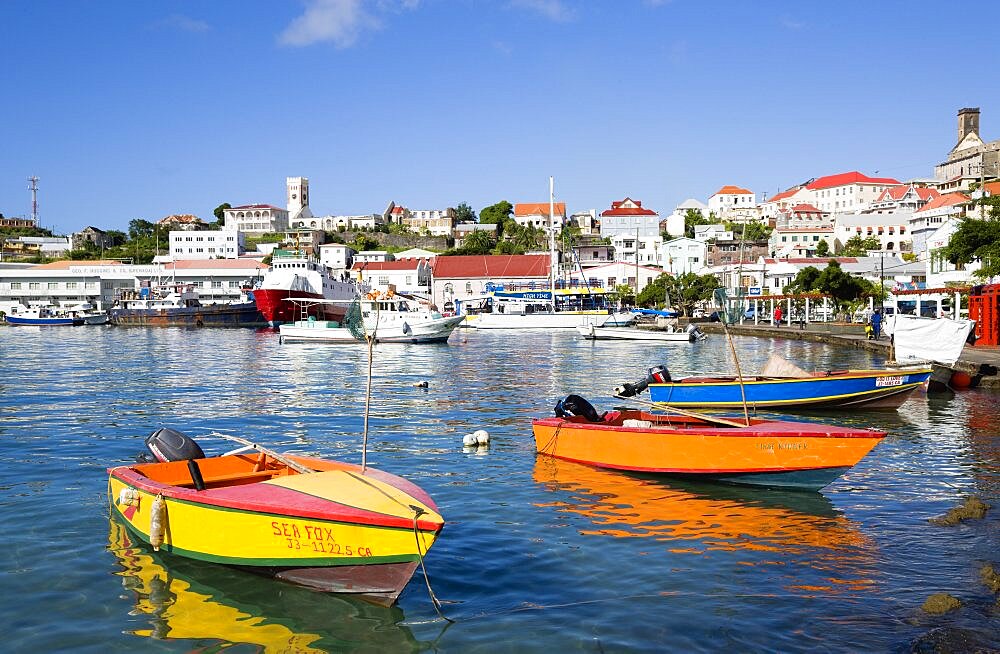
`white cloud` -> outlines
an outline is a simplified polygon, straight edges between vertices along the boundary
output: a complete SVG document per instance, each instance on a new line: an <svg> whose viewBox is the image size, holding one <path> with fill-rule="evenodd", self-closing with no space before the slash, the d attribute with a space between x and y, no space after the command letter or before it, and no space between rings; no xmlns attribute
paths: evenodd
<svg viewBox="0 0 1000 654"><path fill-rule="evenodd" d="M792 30L799 30L805 27L805 23L801 21L792 18L788 16L782 16L779 21L782 26L787 29Z"/></svg>
<svg viewBox="0 0 1000 654"><path fill-rule="evenodd" d="M307 0L305 12L290 23L279 36L279 43L292 46L305 46L328 41L340 48L347 48L354 44L363 32L380 29L381 22L367 11L362 0Z"/></svg>
<svg viewBox="0 0 1000 654"><path fill-rule="evenodd" d="M571 20L575 17L575 12L564 4L561 0L511 0L511 6L529 10L537 13L551 20L558 22L567 22Z"/></svg>
<svg viewBox="0 0 1000 654"><path fill-rule="evenodd" d="M207 22L178 14L173 14L155 23L158 27L175 29L188 32L199 33L209 31L211 28Z"/></svg>

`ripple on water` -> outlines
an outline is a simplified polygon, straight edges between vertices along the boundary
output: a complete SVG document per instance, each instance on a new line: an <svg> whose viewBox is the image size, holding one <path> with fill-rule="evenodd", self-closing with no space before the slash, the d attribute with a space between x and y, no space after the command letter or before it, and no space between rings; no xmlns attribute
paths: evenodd
<svg viewBox="0 0 1000 654"><path fill-rule="evenodd" d="M890 435L866 459L821 494L775 492L621 475L535 456L529 418L549 414L556 400L576 391L604 409L619 403L611 389L664 361L674 374L731 371L728 349L715 336L697 344L593 343L558 334L457 334L447 346L375 348L369 464L406 476L432 493L448 523L426 560L433 588L456 624L443 631L419 579L406 588L398 608L385 610L337 597L323 596L225 568L158 555L123 541L107 523L106 466L132 460L146 434L164 424L201 438L214 431L250 436L274 447L359 462L368 365L364 348L278 345L276 334L246 330L119 329L9 330L0 332L0 459L7 473L0 488L1 556L5 592L0 597L11 651L87 649L184 651L246 643L265 649L391 651L539 651L577 648L589 651L800 651L904 648L935 626L998 625L976 571L982 562L996 560L997 513L982 521L945 529L927 522L972 492L998 503L998 397L973 390L946 400L916 394L899 412L837 412L802 416L802 420L884 428ZM748 373L775 352L809 369L879 366L877 355L822 344L736 337L734 341ZM963 598L969 608L931 623L915 619L926 596L941 590ZM480 427L489 430L493 443L482 453L463 452L461 436ZM227 442L204 440L209 450L229 449Z"/></svg>

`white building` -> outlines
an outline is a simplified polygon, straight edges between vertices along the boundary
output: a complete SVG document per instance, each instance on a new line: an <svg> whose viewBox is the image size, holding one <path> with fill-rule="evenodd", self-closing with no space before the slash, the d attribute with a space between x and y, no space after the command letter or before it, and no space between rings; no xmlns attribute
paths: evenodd
<svg viewBox="0 0 1000 654"><path fill-rule="evenodd" d="M956 217L950 217L944 221L942 225L928 235L925 240L926 252L926 275L928 288L941 288L951 283L971 283L973 279L973 273L981 267L981 263L977 261L966 264L953 265L942 253L962 221Z"/></svg>
<svg viewBox="0 0 1000 654"><path fill-rule="evenodd" d="M710 240L725 241L733 240L733 232L720 223L715 223L711 224L694 225L694 239L702 242L706 242Z"/></svg>
<svg viewBox="0 0 1000 654"><path fill-rule="evenodd" d="M550 221L550 203L515 203L513 218L518 224L523 226L530 225L540 229L546 229L550 227L560 228L566 223L567 217L565 203L559 202L553 204L554 220Z"/></svg>
<svg viewBox="0 0 1000 654"><path fill-rule="evenodd" d="M232 228L244 233L257 234L280 232L287 230L288 226L288 211L272 205L262 204L250 204L227 209L224 213L224 221L227 228Z"/></svg>
<svg viewBox="0 0 1000 654"><path fill-rule="evenodd" d="M594 236L600 234L600 222L597 218L597 214L596 209L591 209L586 211L574 212L569 218L569 222L576 225L579 229L582 236Z"/></svg>
<svg viewBox="0 0 1000 654"><path fill-rule="evenodd" d="M660 257L665 271L675 275L679 275L687 273L697 273L704 268L707 251L707 244L702 240L680 237L663 243Z"/></svg>
<svg viewBox="0 0 1000 654"><path fill-rule="evenodd" d="M661 250L663 243L663 237L658 233L648 236L641 236L637 239L635 235L626 233L611 236L611 243L614 249L614 260L624 262L655 266L662 265Z"/></svg>
<svg viewBox="0 0 1000 654"><path fill-rule="evenodd" d="M904 211L915 212L937 197L941 195L937 190L912 184L888 187L880 195L865 211L869 213L885 213L897 211Z"/></svg>
<svg viewBox="0 0 1000 654"><path fill-rule="evenodd" d="M823 226L810 226L775 228L772 233L768 244L768 248L771 254L779 258L813 257L819 242L826 242L830 255L836 251L836 242L835 231L833 225Z"/></svg>
<svg viewBox="0 0 1000 654"><path fill-rule="evenodd" d="M880 178L870 177L856 171L820 177L811 181L805 187L810 195L805 201L828 213L852 213L868 209L888 187L901 184L898 180L891 178Z"/></svg>
<svg viewBox="0 0 1000 654"><path fill-rule="evenodd" d="M615 262L592 267L586 270L587 283L593 288L604 288L612 291L617 285L626 285L641 292L646 286L664 273L663 269L648 266L631 264L623 262Z"/></svg>
<svg viewBox="0 0 1000 654"><path fill-rule="evenodd" d="M708 208L709 212L719 218L735 222L751 222L759 219L760 213L757 207L755 194L751 191L744 188L732 185L727 185L708 198Z"/></svg>
<svg viewBox="0 0 1000 654"><path fill-rule="evenodd" d="M419 233L426 232L433 236L452 236L457 222L457 216L454 208L449 207L444 209L416 210L407 210L402 222L407 225L411 231Z"/></svg>
<svg viewBox="0 0 1000 654"><path fill-rule="evenodd" d="M309 180L304 177L286 177L286 204L288 215L288 225L293 228L308 227L315 227L308 224L313 215L309 207Z"/></svg>
<svg viewBox="0 0 1000 654"><path fill-rule="evenodd" d="M134 265L111 261L77 261L63 260L46 264L14 268L0 267L0 304L18 302L26 306L70 306L88 302L103 310L110 307L123 290L135 291L143 284L189 284L195 287L203 302L234 301L241 297L242 290L253 278L262 276L268 267L255 260L211 259L175 261L163 264Z"/></svg>
<svg viewBox="0 0 1000 654"><path fill-rule="evenodd" d="M399 293L414 294L424 296L430 296L431 278L431 264L425 259L397 259L399 260L376 262L355 262L352 271L354 279L359 279L373 290L384 292L392 287Z"/></svg>
<svg viewBox="0 0 1000 654"><path fill-rule="evenodd" d="M967 195L957 192L943 194L934 199L912 214L909 227L912 240L912 251L921 259L927 259L927 238L939 229L949 219L963 217L971 200Z"/></svg>
<svg viewBox="0 0 1000 654"><path fill-rule="evenodd" d="M353 266L355 250L348 245L336 243L320 244L317 249L319 253L319 259L321 263L334 270L343 271L349 269Z"/></svg>
<svg viewBox="0 0 1000 654"><path fill-rule="evenodd" d="M763 200L760 204L761 218L765 221L775 220L780 213L786 212L794 206L802 204L807 204L811 201L812 197L811 193L805 188L805 185L798 185L776 194L770 198Z"/></svg>
<svg viewBox="0 0 1000 654"><path fill-rule="evenodd" d="M892 252L901 252L910 251L912 247L912 239L909 232L909 226L913 214L909 212L899 212L880 214L835 214L834 219L834 237L839 248L845 246L848 240L854 237L865 239L872 237L877 237L881 246L876 249Z"/></svg>
<svg viewBox="0 0 1000 654"><path fill-rule="evenodd" d="M245 234L235 229L230 228L221 230L203 231L173 230L169 232L169 253L171 258L175 260L184 259L213 259L217 258L236 259L245 252Z"/></svg>
<svg viewBox="0 0 1000 654"><path fill-rule="evenodd" d="M354 263L373 262L386 262L394 260L394 255L386 251L367 250L358 252L354 255Z"/></svg>
<svg viewBox="0 0 1000 654"><path fill-rule="evenodd" d="M600 213L600 235L605 238L614 238L620 235L629 235L633 237L651 237L660 235L660 218L657 212L643 207L641 202L627 197L621 201L612 202L611 208Z"/></svg>

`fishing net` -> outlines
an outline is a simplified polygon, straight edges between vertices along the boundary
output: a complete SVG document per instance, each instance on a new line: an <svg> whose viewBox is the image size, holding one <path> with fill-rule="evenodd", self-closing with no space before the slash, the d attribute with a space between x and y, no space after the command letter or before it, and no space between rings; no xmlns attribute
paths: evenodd
<svg viewBox="0 0 1000 654"><path fill-rule="evenodd" d="M739 309L732 304L729 299L725 288L716 288L714 292L714 298L715 304L719 306L721 310L721 316L727 324L735 324L739 319Z"/></svg>
<svg viewBox="0 0 1000 654"><path fill-rule="evenodd" d="M366 341L366 334L360 301L356 298L351 304L348 309L342 324L349 330L353 337L360 341Z"/></svg>

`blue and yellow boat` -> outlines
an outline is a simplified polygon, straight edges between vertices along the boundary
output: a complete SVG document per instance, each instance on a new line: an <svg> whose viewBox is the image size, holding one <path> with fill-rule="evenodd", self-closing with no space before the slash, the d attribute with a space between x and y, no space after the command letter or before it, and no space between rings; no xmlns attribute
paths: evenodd
<svg viewBox="0 0 1000 654"><path fill-rule="evenodd" d="M932 371L929 367L888 370L849 370L813 372L800 377L784 377L757 375L740 378L728 376L694 376L671 380L666 368L651 369L648 379L634 384L625 384L617 389L620 395L634 395L648 385L651 401L681 408L724 409L742 409L745 401L750 409L816 409L842 407L862 407L868 409L896 409L918 388L927 383Z"/></svg>

